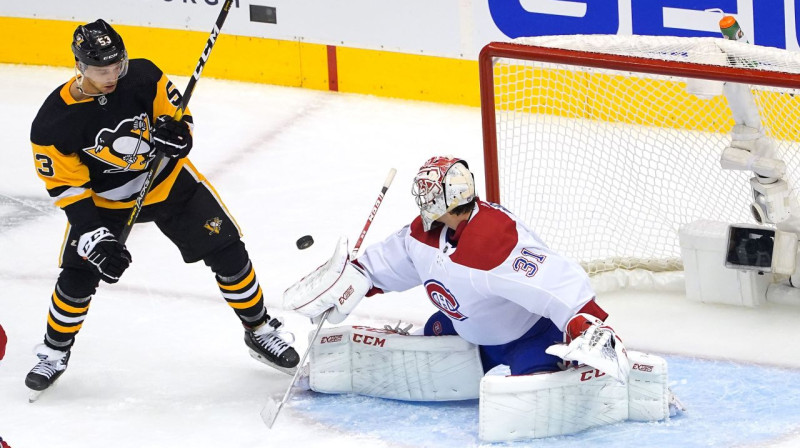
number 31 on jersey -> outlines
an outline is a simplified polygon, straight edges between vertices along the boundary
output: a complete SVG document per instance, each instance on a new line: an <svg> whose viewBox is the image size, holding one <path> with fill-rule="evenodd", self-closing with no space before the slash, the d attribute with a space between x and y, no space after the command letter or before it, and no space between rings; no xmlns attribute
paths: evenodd
<svg viewBox="0 0 800 448"><path fill-rule="evenodd" d="M521 252L522 256L516 258L513 263L513 269L518 272L520 271L524 272L527 277L533 277L537 273L540 264L546 260L546 256L533 253L528 248L523 248Z"/></svg>

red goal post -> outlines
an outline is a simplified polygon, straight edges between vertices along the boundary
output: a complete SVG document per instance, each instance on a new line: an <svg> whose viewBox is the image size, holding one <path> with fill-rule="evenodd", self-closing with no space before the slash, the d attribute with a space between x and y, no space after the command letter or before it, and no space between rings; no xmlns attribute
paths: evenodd
<svg viewBox="0 0 800 448"><path fill-rule="evenodd" d="M616 269L681 270L678 228L694 220L710 219L734 222L752 222L749 211L751 173L723 171L719 166L719 156L729 141L734 121L723 95L705 96L688 93L686 79L750 84L766 133L775 140L791 178L800 171L800 98L800 54L720 39L641 36L547 36L538 38L522 38L510 43L493 42L485 46L479 55L486 199L506 206L541 235L552 248L580 261L590 274Z"/></svg>

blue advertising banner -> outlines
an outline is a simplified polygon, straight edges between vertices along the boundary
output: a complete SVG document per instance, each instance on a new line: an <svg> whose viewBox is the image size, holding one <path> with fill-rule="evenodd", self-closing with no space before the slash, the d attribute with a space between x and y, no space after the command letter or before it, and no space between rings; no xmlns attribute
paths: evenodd
<svg viewBox="0 0 800 448"><path fill-rule="evenodd" d="M752 43L765 46L796 49L798 38L796 23L800 20L799 0L548 0L487 0L491 17L498 29L507 37L577 34L624 34L696 37L720 36L716 21L724 15L738 15ZM787 46L787 30L791 30L788 41Z"/></svg>

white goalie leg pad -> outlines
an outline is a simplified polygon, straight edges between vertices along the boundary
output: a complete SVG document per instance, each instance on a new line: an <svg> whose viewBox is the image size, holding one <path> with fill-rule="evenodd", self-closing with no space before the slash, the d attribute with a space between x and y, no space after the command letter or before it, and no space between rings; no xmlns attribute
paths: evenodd
<svg viewBox="0 0 800 448"><path fill-rule="evenodd" d="M631 365L628 388L629 390L628 419L635 421L657 421L669 418L670 412L669 406L671 395L668 385L668 372L666 360L658 356L629 350L628 354Z"/></svg>
<svg viewBox="0 0 800 448"><path fill-rule="evenodd" d="M402 335L387 330L358 326L343 326L324 329L312 343L309 379L311 389L318 392L335 394L352 393L376 397L412 401L446 401L472 399L477 398L483 370L477 346L468 342L457 336L428 336Z"/></svg>
<svg viewBox="0 0 800 448"><path fill-rule="evenodd" d="M620 422L628 418L628 387L588 365L559 372L519 376L500 376L488 375L481 380L479 412L479 439L488 442L496 442L548 437L572 434L592 427Z"/></svg>
<svg viewBox="0 0 800 448"><path fill-rule="evenodd" d="M627 386L623 385L610 376L590 366L582 366L559 372L517 376L504 376L488 375L481 380L479 423L479 436L482 441L493 442L549 437L572 434L593 427L616 423L628 419L640 421L653 421L668 418L670 393L667 384L667 372L665 359L633 351L628 351L632 367Z"/></svg>

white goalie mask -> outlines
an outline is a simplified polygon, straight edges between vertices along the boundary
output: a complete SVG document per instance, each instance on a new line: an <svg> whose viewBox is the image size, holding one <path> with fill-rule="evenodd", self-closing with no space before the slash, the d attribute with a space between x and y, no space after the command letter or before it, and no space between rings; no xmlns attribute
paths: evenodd
<svg viewBox="0 0 800 448"><path fill-rule="evenodd" d="M474 178L464 160L452 157L445 156L443 157L434 157L426 161L419 170L413 181L412 191L422 219L424 230L429 231L434 221L458 206L468 203L475 198Z"/></svg>

